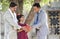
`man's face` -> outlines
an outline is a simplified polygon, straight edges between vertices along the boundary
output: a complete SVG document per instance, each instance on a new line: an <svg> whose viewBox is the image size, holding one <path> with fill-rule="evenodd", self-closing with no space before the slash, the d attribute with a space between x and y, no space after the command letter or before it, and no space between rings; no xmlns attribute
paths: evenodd
<svg viewBox="0 0 60 39"><path fill-rule="evenodd" d="M13 11L16 11L17 7L16 5L14 8L13 6Z"/></svg>
<svg viewBox="0 0 60 39"><path fill-rule="evenodd" d="M39 12L39 9L41 8L39 8L35 6L34 5L33 9L35 13Z"/></svg>

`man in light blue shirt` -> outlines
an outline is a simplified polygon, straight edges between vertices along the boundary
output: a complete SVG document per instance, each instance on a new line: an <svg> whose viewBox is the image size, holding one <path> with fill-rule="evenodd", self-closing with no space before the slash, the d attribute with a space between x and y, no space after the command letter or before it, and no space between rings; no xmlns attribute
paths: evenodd
<svg viewBox="0 0 60 39"><path fill-rule="evenodd" d="M42 10L39 4L40 3L35 3L34 5L33 3L33 7L35 14L35 15L33 19L34 19L32 26L32 27L37 29L37 39L47 39L48 31L48 25L47 20L48 22L47 18L47 15L43 9Z"/></svg>

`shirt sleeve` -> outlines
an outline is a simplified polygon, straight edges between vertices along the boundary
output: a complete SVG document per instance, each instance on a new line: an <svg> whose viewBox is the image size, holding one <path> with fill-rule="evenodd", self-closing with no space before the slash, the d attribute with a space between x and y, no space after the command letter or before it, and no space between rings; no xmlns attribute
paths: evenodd
<svg viewBox="0 0 60 39"><path fill-rule="evenodd" d="M31 27L35 27L34 28L42 27L42 25L47 24L47 14L44 12L43 13L42 11L41 18L39 14L40 19L39 17L39 22Z"/></svg>
<svg viewBox="0 0 60 39"><path fill-rule="evenodd" d="M22 27L20 26L14 22L10 15L8 17L8 13L6 16L5 14L5 20L13 27L15 28L13 29L20 29Z"/></svg>

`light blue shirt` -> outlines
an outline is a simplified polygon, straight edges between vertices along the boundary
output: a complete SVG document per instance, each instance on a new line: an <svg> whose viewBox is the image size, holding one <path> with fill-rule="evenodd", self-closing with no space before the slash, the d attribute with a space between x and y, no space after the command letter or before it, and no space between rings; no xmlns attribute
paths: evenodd
<svg viewBox="0 0 60 39"><path fill-rule="evenodd" d="M40 10L38 13L35 14L35 16L34 16L34 21L33 21L33 24L32 23L33 27L36 27L43 24L47 24L47 14L45 13L44 10ZM37 19L39 19L37 20ZM38 18L37 18L38 17Z"/></svg>
<svg viewBox="0 0 60 39"><path fill-rule="evenodd" d="M39 19L39 14L41 13L37 12L35 15L36 18L35 19L33 25L38 24L40 22ZM39 11L42 12L42 11L43 10Z"/></svg>
<svg viewBox="0 0 60 39"><path fill-rule="evenodd" d="M48 31L48 21L47 23L48 19L47 21L47 15L45 11L41 9L38 14L36 13L33 19L34 19L32 26L33 28L37 28L40 27L38 34L39 33L38 35L47 35ZM37 21L37 17L38 15L38 19Z"/></svg>

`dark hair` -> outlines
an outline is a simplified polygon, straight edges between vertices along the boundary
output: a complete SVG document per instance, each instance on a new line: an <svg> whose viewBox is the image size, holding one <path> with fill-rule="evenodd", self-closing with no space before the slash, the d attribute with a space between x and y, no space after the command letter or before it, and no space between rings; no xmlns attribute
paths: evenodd
<svg viewBox="0 0 60 39"><path fill-rule="evenodd" d="M20 22L20 18L25 15L17 15L17 19L19 23Z"/></svg>
<svg viewBox="0 0 60 39"><path fill-rule="evenodd" d="M39 3L35 3L34 2L33 7L35 6L39 8L41 8L40 4Z"/></svg>
<svg viewBox="0 0 60 39"><path fill-rule="evenodd" d="M17 6L17 4L13 2L11 2L9 7L13 7Z"/></svg>

